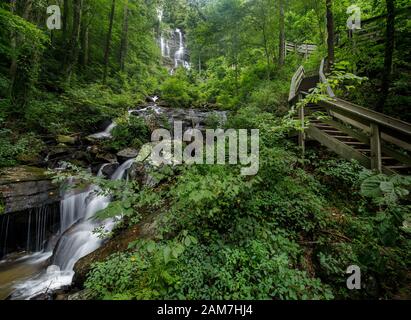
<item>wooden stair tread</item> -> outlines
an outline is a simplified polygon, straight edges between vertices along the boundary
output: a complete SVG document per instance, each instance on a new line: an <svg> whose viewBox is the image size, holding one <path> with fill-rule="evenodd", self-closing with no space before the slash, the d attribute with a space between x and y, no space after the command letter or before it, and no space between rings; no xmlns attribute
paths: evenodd
<svg viewBox="0 0 411 320"><path fill-rule="evenodd" d="M392 166L388 165L390 166L385 166L386 168L391 169L407 169L411 168L411 166L405 165L390 165Z"/></svg>

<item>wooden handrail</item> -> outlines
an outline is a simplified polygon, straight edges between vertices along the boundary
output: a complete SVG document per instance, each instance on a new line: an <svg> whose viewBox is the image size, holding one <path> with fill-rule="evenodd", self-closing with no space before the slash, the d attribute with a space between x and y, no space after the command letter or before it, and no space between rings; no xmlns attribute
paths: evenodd
<svg viewBox="0 0 411 320"><path fill-rule="evenodd" d="M343 112L351 115L365 123L374 123L378 125L383 128L389 129L391 131L396 131L406 136L411 136L411 124L394 118L375 111L370 109L365 108L338 98L327 101L322 101L322 103L330 107L334 110Z"/></svg>
<svg viewBox="0 0 411 320"><path fill-rule="evenodd" d="M370 164L370 168L380 172L388 170L382 164L382 150L394 158L403 163L409 163L409 157L389 147L390 143L404 150L411 151L411 144L409 143L411 135L411 124L372 110L341 99L337 98L329 84L324 72L324 68L327 60L323 58L319 71L319 78L321 82L327 84L325 92L330 98L321 100L319 104L326 109L330 116L342 122L346 125L354 127L364 132L356 134L354 129L350 129L353 135L360 137L360 141L369 144L371 149ZM294 75L291 84L289 100L290 104L295 104L297 100L308 94L301 86L305 76L305 70L301 65ZM299 135L299 145L304 149L305 133L301 132ZM299 119L304 126L304 109L299 110ZM384 146L383 141L389 144Z"/></svg>
<svg viewBox="0 0 411 320"><path fill-rule="evenodd" d="M291 82L289 97L289 100L287 101L291 102L296 96L298 92L299 87L305 75L305 71L303 66L301 65L297 70L293 76Z"/></svg>
<svg viewBox="0 0 411 320"><path fill-rule="evenodd" d="M387 17L387 13L384 13L384 14L366 19L362 20L360 24L365 25L379 20L384 19ZM407 13L411 12L411 6L406 6L408 7L400 8L395 10L395 14L397 17L405 13Z"/></svg>
<svg viewBox="0 0 411 320"><path fill-rule="evenodd" d="M319 71L319 75L321 83L327 84L326 89L327 92L326 93L332 98L336 97L331 87L328 83L328 81L326 77L324 71L325 67L325 63L326 59L325 57L321 62Z"/></svg>

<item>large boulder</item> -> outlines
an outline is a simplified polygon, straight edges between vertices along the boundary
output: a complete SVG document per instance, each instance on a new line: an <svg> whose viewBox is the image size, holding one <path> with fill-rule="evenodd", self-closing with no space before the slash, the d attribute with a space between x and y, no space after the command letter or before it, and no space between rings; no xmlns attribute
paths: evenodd
<svg viewBox="0 0 411 320"><path fill-rule="evenodd" d="M127 160L132 159L137 157L138 153L139 153L137 149L131 148L127 148L122 150L117 153L117 157L122 160Z"/></svg>
<svg viewBox="0 0 411 320"><path fill-rule="evenodd" d="M45 169L26 166L19 166L17 167L7 168L0 170L0 196L4 213L20 212L31 208L35 208L54 203L60 200L59 186L52 183L52 176L49 175Z"/></svg>
<svg viewBox="0 0 411 320"><path fill-rule="evenodd" d="M56 138L56 140L58 143L74 145L78 140L78 136L72 136L62 135L58 135Z"/></svg>
<svg viewBox="0 0 411 320"><path fill-rule="evenodd" d="M101 167L100 166L101 173L104 177L109 178L112 176L119 167L120 166L119 163L109 163L111 164L106 164Z"/></svg>
<svg viewBox="0 0 411 320"><path fill-rule="evenodd" d="M118 161L116 155L112 154L108 152L100 152L102 153L98 153L95 157L97 158L95 159L101 160L107 163L117 163Z"/></svg>

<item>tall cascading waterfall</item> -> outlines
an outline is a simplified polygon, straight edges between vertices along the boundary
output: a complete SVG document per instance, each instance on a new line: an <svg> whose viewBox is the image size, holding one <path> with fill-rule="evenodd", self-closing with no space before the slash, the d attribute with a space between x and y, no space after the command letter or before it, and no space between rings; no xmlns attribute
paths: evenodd
<svg viewBox="0 0 411 320"><path fill-rule="evenodd" d="M176 29L176 33L178 34L179 40L179 49L176 51L174 60L175 62L176 69L183 60L185 51L184 45L184 42L182 33L180 29Z"/></svg>
<svg viewBox="0 0 411 320"><path fill-rule="evenodd" d="M98 186L91 185L84 191L76 193L72 190L67 191L61 202L61 236L54 251L51 264L46 271L22 283L16 285L14 293L12 295L12 299L28 299L51 290L55 290L71 284L74 274L74 265L78 260L99 248L104 241L94 232L98 227L103 226L106 231L110 232L114 226L115 222L114 219L107 219L103 221L97 221L93 218L97 212L104 209L110 204L111 198L109 195L101 194L101 190ZM130 159L120 166L112 176L111 179L116 180L120 180L127 176L126 173L132 166L134 159ZM67 183L74 184L72 180Z"/></svg>
<svg viewBox="0 0 411 320"><path fill-rule="evenodd" d="M169 30L167 31L161 30L161 26L163 19L163 11L161 8L157 10L157 15L160 26L158 35L159 39L159 45L161 50L161 54L164 59L165 63L169 66L171 74L173 74L175 69L181 66L187 69L190 69L190 64L186 58L187 54L187 50L185 46L184 37L183 32L178 28L173 31Z"/></svg>
<svg viewBox="0 0 411 320"><path fill-rule="evenodd" d="M186 50L182 31L180 29L176 29L175 31L178 36L178 38L179 44L178 49L175 53L174 61L176 69L178 66L182 66L187 69L191 68L189 63L186 59Z"/></svg>
<svg viewBox="0 0 411 320"><path fill-rule="evenodd" d="M162 57L169 57L169 50L168 41L165 39L162 31L160 31L160 43L161 53ZM158 8L157 13L158 20L160 24L160 30L163 16L163 10Z"/></svg>

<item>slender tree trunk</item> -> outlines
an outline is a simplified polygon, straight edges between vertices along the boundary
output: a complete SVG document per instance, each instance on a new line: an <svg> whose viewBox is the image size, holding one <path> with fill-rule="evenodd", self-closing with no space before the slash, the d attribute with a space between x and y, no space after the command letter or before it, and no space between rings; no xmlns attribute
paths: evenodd
<svg viewBox="0 0 411 320"><path fill-rule="evenodd" d="M334 49L335 44L334 33L334 26L333 7L332 0L326 0L326 6L327 28L327 35L328 57L328 62L327 69L330 70L333 65L335 60Z"/></svg>
<svg viewBox="0 0 411 320"><path fill-rule="evenodd" d="M109 59L111 46L111 42L113 26L114 21L115 7L115 0L112 0L112 5L111 7L109 27L107 38L106 47L105 46L104 65L103 84L106 84L108 72Z"/></svg>
<svg viewBox="0 0 411 320"><path fill-rule="evenodd" d="M322 14L321 13L320 6L317 1L316 3L315 1L315 7L314 11L316 15L318 24L318 27L320 35L320 42L322 45L325 41L324 23L324 18Z"/></svg>
<svg viewBox="0 0 411 320"><path fill-rule="evenodd" d="M30 16L32 9L33 0L27 0L25 4L24 10L22 16L25 20L30 21Z"/></svg>
<svg viewBox="0 0 411 320"><path fill-rule="evenodd" d="M81 21L83 0L73 0L73 4L74 8L73 13L73 25L71 38L68 51L67 49L67 55L65 73L68 82L70 82L71 77L73 69L78 60L79 52L80 45L79 45L81 26Z"/></svg>
<svg viewBox="0 0 411 320"><path fill-rule="evenodd" d="M127 54L128 48L128 35L129 23L128 21L129 17L128 4L128 0L126 0L124 5L123 24L120 53L120 67L121 71L124 71L125 67L125 62Z"/></svg>
<svg viewBox="0 0 411 320"><path fill-rule="evenodd" d="M279 58L278 63L279 61L279 66L283 66L285 63L285 33L284 12L284 0L280 0L279 3L279 14L280 12L279 19L279 47Z"/></svg>
<svg viewBox="0 0 411 320"><path fill-rule="evenodd" d="M18 48L20 44L25 41L25 37L16 32L12 38L12 48L14 45L14 54L12 58L10 69L10 96L14 103L20 105L20 107L24 107L32 84L32 79L35 78L33 69L32 68L36 66L36 55L22 57L18 55ZM30 21L32 10L33 0L26 0L19 9L21 10L21 17L27 21ZM13 13L17 13L18 9L18 1L11 1L11 9ZM22 62L18 60L22 58Z"/></svg>
<svg viewBox="0 0 411 320"><path fill-rule="evenodd" d="M64 41L67 41L68 28L69 14L70 16L69 9L69 0L64 0L64 7L62 23L63 22L62 28L63 36Z"/></svg>
<svg viewBox="0 0 411 320"><path fill-rule="evenodd" d="M82 46L81 63L83 66L87 66L88 65L89 57L89 24L85 25L82 31L81 41L82 43L81 48Z"/></svg>
<svg viewBox="0 0 411 320"><path fill-rule="evenodd" d="M380 99L377 105L377 111L383 112L386 101L388 97L391 79L392 67L393 61L393 57L395 42L395 5L394 0L386 0L387 13L386 32L385 56L384 61L384 68L382 76L381 94Z"/></svg>
<svg viewBox="0 0 411 320"><path fill-rule="evenodd" d="M16 53L17 45L17 35L15 31L12 31L11 36L11 42L12 54L10 68L10 94L12 97L12 93L17 70L17 51ZM14 14L16 11L16 0L11 0L10 7L12 13Z"/></svg>

